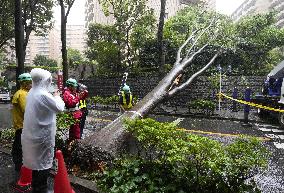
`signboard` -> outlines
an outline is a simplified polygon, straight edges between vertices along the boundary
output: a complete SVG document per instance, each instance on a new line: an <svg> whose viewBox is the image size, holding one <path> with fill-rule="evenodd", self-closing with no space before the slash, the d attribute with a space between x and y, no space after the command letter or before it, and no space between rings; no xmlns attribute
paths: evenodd
<svg viewBox="0 0 284 193"><path fill-rule="evenodd" d="M63 91L63 74L61 70L58 70L57 82L57 86L60 91Z"/></svg>

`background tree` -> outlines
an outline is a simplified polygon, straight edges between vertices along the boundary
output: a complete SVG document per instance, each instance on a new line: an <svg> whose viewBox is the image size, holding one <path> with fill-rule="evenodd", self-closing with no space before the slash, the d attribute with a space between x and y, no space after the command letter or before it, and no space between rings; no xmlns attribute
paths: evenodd
<svg viewBox="0 0 284 193"><path fill-rule="evenodd" d="M135 25L140 20L146 15L152 13L146 6L146 0L126 0L122 1L112 0L99 0L100 4L103 6L103 10L106 16L112 15L115 20L114 26L115 26L118 33L117 43L119 47L119 60L121 61L121 65L123 64L131 68L133 64L131 58L132 60L132 49L130 43L131 32ZM121 68L116 70L121 71Z"/></svg>
<svg viewBox="0 0 284 193"><path fill-rule="evenodd" d="M282 47L284 43L284 28L280 29L275 26L275 13L271 12L266 14L258 14L253 16L247 17L242 18L236 25L237 36L239 40L237 44L237 56L234 61L238 65L237 69L237 73L246 74L258 74L262 73L267 74L271 68L276 65L283 56L283 54L281 58L280 50L274 48ZM274 57L278 55L278 59ZM269 70L264 72L264 69Z"/></svg>
<svg viewBox="0 0 284 193"><path fill-rule="evenodd" d="M142 70L143 71L156 70L157 68L153 63L149 63L144 60L142 55L144 54L143 49L148 45L155 41L156 43L156 36L157 29L156 20L154 14L150 12L150 13L142 17L141 20L137 21L133 28L131 32L131 36L130 43L132 50L131 54L132 54L133 67L132 70L138 71L138 72ZM152 53L146 53L149 54L154 54ZM155 46L154 49L156 48Z"/></svg>
<svg viewBox="0 0 284 193"><path fill-rule="evenodd" d="M61 50L62 54L62 58L63 74L63 83L64 85L68 78L68 66L67 55L66 38L66 31L67 19L71 9L71 8L76 0L58 0L58 2L61 8L61 40L62 46Z"/></svg>
<svg viewBox="0 0 284 193"><path fill-rule="evenodd" d="M4 45L7 44L8 41L14 37L14 1L8 0L1 0L0 5L0 49L3 48Z"/></svg>
<svg viewBox="0 0 284 193"><path fill-rule="evenodd" d="M0 50L0 69L3 69L6 64L7 66L8 61L6 57L6 55L5 50L1 49Z"/></svg>
<svg viewBox="0 0 284 193"><path fill-rule="evenodd" d="M273 49L283 45L284 36L283 35L284 30L276 28L274 24L275 22L275 16L272 12L267 14L263 14L245 17L236 23L234 23L227 18L223 18L223 20L227 20L228 26L227 24L226 30L230 32L235 40L235 46L234 46L226 51L219 60L219 63L224 66L228 65L232 65L233 69L236 74L248 75L253 74L265 74L269 72L272 62L275 66L279 60L271 61L275 57L271 57L272 51ZM192 30L192 26L195 26L197 21L196 18L199 18L200 21L209 19L210 15L204 14L194 7L188 7L181 11L175 16L168 20L165 25L165 38L169 40L176 49L178 49L179 45L188 37ZM209 48L204 50L204 55L196 59L192 68L194 72L198 67L203 65L204 61L208 59L208 54L211 48ZM205 36L205 40L209 38ZM214 71L217 69L213 69L210 71Z"/></svg>
<svg viewBox="0 0 284 193"><path fill-rule="evenodd" d="M165 59L165 53L163 39L163 34L164 24L165 16L166 0L160 0L160 4L161 4L159 20L157 36L158 50L158 56L160 65L159 70L159 71L161 75L164 71Z"/></svg>
<svg viewBox="0 0 284 193"><path fill-rule="evenodd" d="M120 66L121 60L120 62L119 53L119 46L117 41L118 37L118 33L115 27L116 26L98 24L96 23L92 23L94 24L90 24L87 33L88 38L87 39L87 46L88 48L86 52L86 56L90 61L94 61L96 65L98 75L99 74L106 74L114 72L119 72Z"/></svg>
<svg viewBox="0 0 284 193"><path fill-rule="evenodd" d="M15 0L14 3L15 32L15 42L17 62L17 69L16 76L24 72L24 67L25 53L26 47L28 43L31 32L34 31L39 35L42 35L48 31L46 30L52 27L52 21L53 16L52 14L53 0ZM5 23L9 23L8 19ZM19 85L17 81L17 88Z"/></svg>
<svg viewBox="0 0 284 193"><path fill-rule="evenodd" d="M58 65L57 66L57 61L53 59L47 57L43 55L36 55L36 56L33 61L33 64L36 66L40 66L53 67L57 67Z"/></svg>
<svg viewBox="0 0 284 193"><path fill-rule="evenodd" d="M68 48L67 51L67 56L69 63L70 67L74 67L78 66L78 65L83 63L84 61L83 55L81 53L78 49Z"/></svg>
<svg viewBox="0 0 284 193"><path fill-rule="evenodd" d="M16 57L17 61L16 76L17 77L24 72L24 67L25 53L23 44L24 40L23 20L22 15L22 1L20 0L15 0L14 6L14 15L15 23L14 21L15 39ZM20 86L20 85L17 78L16 79L16 86L19 90Z"/></svg>
<svg viewBox="0 0 284 193"><path fill-rule="evenodd" d="M42 35L40 36L46 35L49 30L53 27L53 20L52 22L53 17L53 13L52 9L54 5L54 0L24 0L22 1L23 5L23 21L25 34L24 45L24 50L25 52L28 43L31 32L33 31L38 35Z"/></svg>

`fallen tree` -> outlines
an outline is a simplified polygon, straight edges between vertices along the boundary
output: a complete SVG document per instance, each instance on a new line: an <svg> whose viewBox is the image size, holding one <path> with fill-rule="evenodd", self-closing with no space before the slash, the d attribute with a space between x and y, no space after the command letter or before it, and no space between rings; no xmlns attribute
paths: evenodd
<svg viewBox="0 0 284 193"><path fill-rule="evenodd" d="M175 63L172 68L165 77L161 80L157 86L140 101L135 105L131 111L126 112L104 128L98 131L94 132L94 134L84 140L84 144L99 148L115 156L125 151L130 151L129 147L130 147L131 140L130 136L123 127L123 120L126 118L142 118L148 115L157 105L173 96L190 85L196 77L202 73L213 64L217 57L221 55L223 51L222 47L215 45L215 47L213 55L201 69L182 82L180 80L181 77L193 61L208 48L212 46L215 41L220 35L220 29L221 23L218 17L216 15L203 27L198 29L194 27L191 34L178 50ZM201 44L204 40L204 36L210 37L210 40L202 45Z"/></svg>
<svg viewBox="0 0 284 193"><path fill-rule="evenodd" d="M99 148L103 151L107 152L114 156L124 151L129 151L131 139L129 134L123 129L123 120L126 118L142 118L148 115L157 105L175 95L190 85L194 80L198 76L213 64L229 65L233 65L239 72L243 72L239 69L252 69L256 70L264 68L267 61L273 61L272 57L267 57L272 49L282 45L283 30L276 28L274 24L276 16L271 13L253 16L242 19L238 22L234 23L228 18L213 12L202 11L193 7L188 7L167 22L165 30L165 37L175 44L181 45L177 51L176 60L172 68L168 73L151 92L146 95L131 111L125 113L101 130L97 131L91 136L83 140L84 144Z"/></svg>

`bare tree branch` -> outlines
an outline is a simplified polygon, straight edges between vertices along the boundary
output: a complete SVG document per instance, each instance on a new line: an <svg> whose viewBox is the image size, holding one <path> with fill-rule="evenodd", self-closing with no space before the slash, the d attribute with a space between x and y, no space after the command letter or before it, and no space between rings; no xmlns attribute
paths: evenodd
<svg viewBox="0 0 284 193"><path fill-rule="evenodd" d="M65 17L65 22L67 22L67 18L70 12L71 8L73 5L75 1L75 0L70 1L72 2L68 2L68 6L67 11Z"/></svg>
<svg viewBox="0 0 284 193"><path fill-rule="evenodd" d="M181 57L181 52L182 50L194 36L194 34L199 30L196 30L192 32L192 33L183 44L179 49L177 53L177 58L175 64L179 64L179 62L180 62L182 58Z"/></svg>
<svg viewBox="0 0 284 193"><path fill-rule="evenodd" d="M203 29L199 35L194 41L194 42L190 48L187 52L186 58L187 57L188 57L191 51L195 46L200 38L204 35L204 33L208 31L211 26L212 28L213 23L218 19L215 17L210 21L210 23L207 27Z"/></svg>
<svg viewBox="0 0 284 193"><path fill-rule="evenodd" d="M169 91L169 96L171 96L175 94L177 92L182 90L190 84L194 79L208 68L215 60L220 54L222 52L218 51L204 67L200 70L194 74L184 83L178 87L174 88L174 89Z"/></svg>

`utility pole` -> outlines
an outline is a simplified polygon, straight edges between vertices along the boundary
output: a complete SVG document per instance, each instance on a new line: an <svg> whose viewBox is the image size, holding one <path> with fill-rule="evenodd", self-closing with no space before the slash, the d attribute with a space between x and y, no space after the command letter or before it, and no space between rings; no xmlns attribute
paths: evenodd
<svg viewBox="0 0 284 193"><path fill-rule="evenodd" d="M22 0L15 0L15 9L14 13L15 21L15 39L16 57L17 66L16 69L16 84L18 89L20 87L17 79L20 74L24 73L24 59L25 61L24 54L23 46L24 40L24 34L22 18Z"/></svg>

